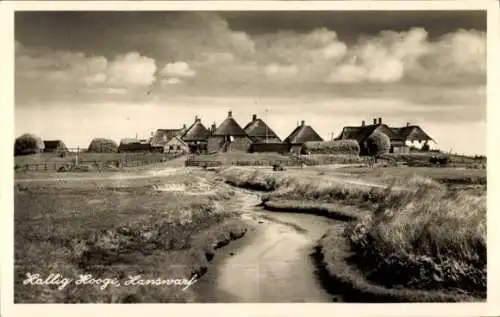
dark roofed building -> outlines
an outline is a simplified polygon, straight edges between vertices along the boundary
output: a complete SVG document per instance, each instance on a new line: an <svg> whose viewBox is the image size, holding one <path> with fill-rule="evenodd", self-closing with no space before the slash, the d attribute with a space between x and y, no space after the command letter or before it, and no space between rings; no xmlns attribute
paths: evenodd
<svg viewBox="0 0 500 317"><path fill-rule="evenodd" d="M44 140L43 142L44 146L43 151L46 152L58 152L56 153L68 152L68 150L66 146L63 141L59 140Z"/></svg>
<svg viewBox="0 0 500 317"><path fill-rule="evenodd" d="M284 141L285 142L291 144L297 145L301 145L306 142L311 141L324 141L311 126L307 125L306 125L304 120L302 120L300 125L295 128L292 132Z"/></svg>
<svg viewBox="0 0 500 317"><path fill-rule="evenodd" d="M126 138L121 140L119 145L118 150L119 153L128 152L147 152L151 151L151 145L149 141L147 140L143 140L128 138Z"/></svg>
<svg viewBox="0 0 500 317"><path fill-rule="evenodd" d="M185 124L182 129L157 129L155 133L152 137L150 141L151 149L155 151L159 151L163 152L163 150L166 144L174 137L182 135L186 130Z"/></svg>
<svg viewBox="0 0 500 317"><path fill-rule="evenodd" d="M208 139L210 136L210 131L201 123L201 119L196 116L194 122L186 131L181 137L182 140L187 143L189 147L189 151L192 153L202 153L207 151L207 147Z"/></svg>
<svg viewBox="0 0 500 317"><path fill-rule="evenodd" d="M258 118L256 114L254 114L251 121L243 128L247 134L254 143L279 143L282 141L276 134L262 119Z"/></svg>
<svg viewBox="0 0 500 317"><path fill-rule="evenodd" d="M390 127L382 122L382 117L377 119L373 119L373 124L367 126L363 120L361 126L352 126L344 127L340 135L335 140L347 140L349 139L358 141L361 149L361 154L366 154L366 141L376 130L387 135L391 141L391 152L396 153L405 153L409 151L409 144L415 142L413 141L422 142L435 141L426 134L419 126L407 124L407 126L398 128Z"/></svg>
<svg viewBox="0 0 500 317"><path fill-rule="evenodd" d="M422 142L426 142L431 141L435 142L429 135L422 130L420 126L416 125L411 125L408 122L405 127L391 128L395 134L394 138L407 142L405 141L415 142L413 141Z"/></svg>
<svg viewBox="0 0 500 317"><path fill-rule="evenodd" d="M212 136L217 136L236 137L247 136L247 134L236 121L232 116L232 111L229 111L227 117L212 134Z"/></svg>
<svg viewBox="0 0 500 317"><path fill-rule="evenodd" d="M220 151L226 152L227 151L247 151L252 143L252 141L247 134L236 121L232 116L232 112L230 110L227 117L212 133L208 141L208 152L212 153Z"/></svg>
<svg viewBox="0 0 500 317"><path fill-rule="evenodd" d="M207 141L209 136L210 136L210 131L201 123L201 119L197 117L195 117L195 121L194 122L186 131L181 137L186 142L205 142Z"/></svg>

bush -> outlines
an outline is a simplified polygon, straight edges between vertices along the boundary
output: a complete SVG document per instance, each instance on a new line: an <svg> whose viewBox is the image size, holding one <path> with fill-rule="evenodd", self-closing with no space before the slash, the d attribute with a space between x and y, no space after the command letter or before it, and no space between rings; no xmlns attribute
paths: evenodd
<svg viewBox="0 0 500 317"><path fill-rule="evenodd" d="M88 152L107 153L113 152L117 152L118 150L118 146L116 142L110 139L100 138L94 138L91 142L88 148Z"/></svg>
<svg viewBox="0 0 500 317"><path fill-rule="evenodd" d="M360 149L358 142L355 140L339 140L335 141L313 141L304 143L302 150L303 150L304 154L340 154L355 155L359 155Z"/></svg>
<svg viewBox="0 0 500 317"><path fill-rule="evenodd" d="M43 150L44 146L42 139L32 134L23 134L15 140L14 151L15 156L23 155L27 155L39 153Z"/></svg>
<svg viewBox="0 0 500 317"><path fill-rule="evenodd" d="M375 131L367 140L367 146L368 154L376 157L380 155L389 153L390 147L391 145L389 137L385 134L381 132Z"/></svg>

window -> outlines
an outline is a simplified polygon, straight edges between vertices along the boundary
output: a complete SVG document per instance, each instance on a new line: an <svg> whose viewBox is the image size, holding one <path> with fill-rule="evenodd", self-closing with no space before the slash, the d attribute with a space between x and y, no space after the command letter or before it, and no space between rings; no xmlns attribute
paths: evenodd
<svg viewBox="0 0 500 317"><path fill-rule="evenodd" d="M177 150L181 150L181 146L179 145L177 145Z"/></svg>

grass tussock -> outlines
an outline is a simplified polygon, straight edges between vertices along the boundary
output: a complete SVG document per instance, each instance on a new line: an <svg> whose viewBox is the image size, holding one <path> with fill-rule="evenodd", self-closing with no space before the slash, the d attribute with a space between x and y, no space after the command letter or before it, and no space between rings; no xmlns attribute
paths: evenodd
<svg viewBox="0 0 500 317"><path fill-rule="evenodd" d="M143 279L189 279L195 275L203 274L215 249L244 235L246 230L242 223L224 208L224 201L230 199L234 193L221 191L208 195L186 197L184 193L156 192L148 189L129 191L125 188L102 188L92 193L82 188L60 190L49 187L39 187L32 191L28 186L15 194L15 303L116 303L139 302L161 303L180 302L195 302L196 296L192 289L183 290L178 286L109 286L103 289L96 286L71 284L60 290L56 285L48 286L24 285L25 273L34 273L46 278L52 272L76 280L83 274L92 274L93 278L128 280L128 276L141 275Z"/></svg>
<svg viewBox="0 0 500 317"><path fill-rule="evenodd" d="M338 181L327 175L289 174L272 172L267 170L251 170L232 168L221 172L225 180L235 185L250 188L263 188L269 191L263 198L263 203L269 210L308 212L330 216L341 210L334 205L351 206L372 211L367 213L359 213L356 220L349 225L344 234L353 255L349 257L349 265L357 267L354 274L362 274L368 282L385 289L401 289L429 291L441 290L448 293L481 298L486 297L486 193L484 188L470 190L450 189L445 185L433 179L413 174L391 178L387 187L373 187ZM323 253L337 249L337 236L324 239L322 247ZM331 267L338 258L325 256L325 260ZM352 208L348 213L353 214Z"/></svg>
<svg viewBox="0 0 500 317"><path fill-rule="evenodd" d="M414 196L409 195L397 200L387 200L373 215L354 224L345 232L356 255L354 259L367 274L370 280L388 287L405 287L419 289L446 289L453 292L464 293L482 298L486 296L486 196L459 195L454 197L446 196L446 192L427 191Z"/></svg>

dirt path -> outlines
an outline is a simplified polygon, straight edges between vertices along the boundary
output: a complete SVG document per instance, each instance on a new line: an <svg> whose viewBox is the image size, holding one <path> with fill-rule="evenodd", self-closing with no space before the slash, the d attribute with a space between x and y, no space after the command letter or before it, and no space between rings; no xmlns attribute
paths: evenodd
<svg viewBox="0 0 500 317"><path fill-rule="evenodd" d="M247 235L237 243L232 243L223 251L227 254L218 254L209 269L210 274L203 277L199 282L197 291L204 302L326 302L330 302L335 299L323 289L316 275L316 269L310 255L314 244L327 229L340 224L328 219L311 215L284 213L267 212L256 206L260 201L260 196L247 191L237 190L238 203L233 206L247 222L251 229Z"/></svg>

